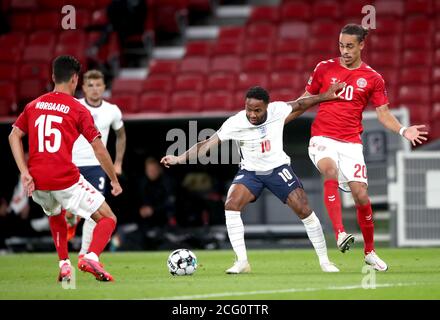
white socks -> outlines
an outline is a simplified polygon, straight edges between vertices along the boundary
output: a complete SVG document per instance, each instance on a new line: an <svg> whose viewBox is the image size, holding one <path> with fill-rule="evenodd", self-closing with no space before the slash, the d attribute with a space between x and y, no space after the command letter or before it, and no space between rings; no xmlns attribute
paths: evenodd
<svg viewBox="0 0 440 320"><path fill-rule="evenodd" d="M308 236L314 248L319 259L320 264L330 262L327 254L327 250L326 243L323 232L320 222L318 218L313 211L307 218L301 220L305 227Z"/></svg>
<svg viewBox="0 0 440 320"><path fill-rule="evenodd" d="M87 252L90 246L92 240L93 234L94 229L96 225L96 222L92 219L86 219L84 222L83 226L82 235L82 242L81 249L79 253L81 255L85 255Z"/></svg>
<svg viewBox="0 0 440 320"><path fill-rule="evenodd" d="M91 252L86 254L85 253L84 258L89 259L94 261L99 262L99 257L93 252Z"/></svg>
<svg viewBox="0 0 440 320"><path fill-rule="evenodd" d="M64 259L66 260L60 260L59 263L59 268L61 268L66 262L70 267L71 265L71 263L69 259Z"/></svg>
<svg viewBox="0 0 440 320"><path fill-rule="evenodd" d="M241 217L240 211L225 210L226 224L228 235L233 249L237 257L237 261L247 261L247 256L244 238L244 226Z"/></svg>

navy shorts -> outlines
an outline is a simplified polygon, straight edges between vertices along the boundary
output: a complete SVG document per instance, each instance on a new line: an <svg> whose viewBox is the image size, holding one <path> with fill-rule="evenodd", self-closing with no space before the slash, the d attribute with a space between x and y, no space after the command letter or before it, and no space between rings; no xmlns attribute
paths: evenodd
<svg viewBox="0 0 440 320"><path fill-rule="evenodd" d="M104 171L101 167L102 166L84 166L82 167L78 167L80 172L88 182L92 185L99 191L103 194L105 193L106 187L106 175Z"/></svg>
<svg viewBox="0 0 440 320"><path fill-rule="evenodd" d="M300 180L295 174L291 166L286 164L276 168L267 172L261 172L249 171L244 169L240 169L234 178L232 184L242 184L246 186L257 199L265 187L268 189L284 203L286 203L289 194L298 187L303 189L303 186Z"/></svg>

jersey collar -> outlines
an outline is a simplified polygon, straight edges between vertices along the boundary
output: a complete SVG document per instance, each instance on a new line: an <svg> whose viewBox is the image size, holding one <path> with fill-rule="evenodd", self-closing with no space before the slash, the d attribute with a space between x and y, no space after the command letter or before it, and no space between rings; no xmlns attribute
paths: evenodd
<svg viewBox="0 0 440 320"><path fill-rule="evenodd" d="M103 99L101 99L101 103L97 106L92 105L88 102L86 97L84 97L84 102L85 100L86 105L92 108L97 108L101 107L103 103Z"/></svg>

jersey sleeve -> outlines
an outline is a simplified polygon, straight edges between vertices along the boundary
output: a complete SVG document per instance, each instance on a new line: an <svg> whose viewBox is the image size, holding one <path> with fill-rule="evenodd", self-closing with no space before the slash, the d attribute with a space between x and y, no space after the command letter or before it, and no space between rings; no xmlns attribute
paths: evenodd
<svg viewBox="0 0 440 320"><path fill-rule="evenodd" d="M28 132L28 119L27 112L28 106L26 106L22 113L19 115L17 119L13 125L13 127L17 127L18 128L22 131L27 134Z"/></svg>
<svg viewBox="0 0 440 320"><path fill-rule="evenodd" d="M119 108L115 104L114 111L114 118L111 124L112 129L116 131L122 128L123 124L122 118L122 114Z"/></svg>
<svg viewBox="0 0 440 320"><path fill-rule="evenodd" d="M382 77L378 77L375 82L375 85L372 92L371 98L370 98L372 103L376 108L389 103L385 87L385 83Z"/></svg>
<svg viewBox="0 0 440 320"><path fill-rule="evenodd" d="M307 83L305 90L311 94L313 95L318 94L320 89L322 86L322 66L321 62L319 63L318 63L311 75Z"/></svg>
<svg viewBox="0 0 440 320"><path fill-rule="evenodd" d="M288 104L286 102L278 101L277 101L272 103L273 105L274 111L279 114L280 114L283 119L287 118L287 117L292 111L292 106Z"/></svg>
<svg viewBox="0 0 440 320"><path fill-rule="evenodd" d="M79 124L78 122L79 128L78 126L79 131L85 138L89 143L92 143L97 137L101 137L101 134L96 127L93 118L90 113L83 105L79 114Z"/></svg>
<svg viewBox="0 0 440 320"><path fill-rule="evenodd" d="M234 118L232 117L225 121L221 127L217 132L218 138L219 136L220 141L233 140L237 137L235 137L236 129L234 123Z"/></svg>

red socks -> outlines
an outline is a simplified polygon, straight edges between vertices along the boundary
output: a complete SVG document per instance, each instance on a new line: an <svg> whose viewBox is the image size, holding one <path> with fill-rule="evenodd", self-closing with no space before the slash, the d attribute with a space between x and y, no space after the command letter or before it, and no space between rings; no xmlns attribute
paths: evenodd
<svg viewBox="0 0 440 320"><path fill-rule="evenodd" d="M110 239L111 236L115 228L116 223L113 219L106 217L100 219L94 229L93 234L92 241L89 248L88 252L92 252L99 256L105 248Z"/></svg>
<svg viewBox="0 0 440 320"><path fill-rule="evenodd" d="M326 180L324 183L324 203L326 207L327 211L332 222L332 224L336 238L337 240L339 232L345 232L345 230L342 221L342 215L341 202L338 189L338 180Z"/></svg>
<svg viewBox="0 0 440 320"><path fill-rule="evenodd" d="M66 210L62 209L60 214L55 216L49 216L49 223L52 235L57 252L60 260L68 259L68 253L67 230L67 223L65 217Z"/></svg>
<svg viewBox="0 0 440 320"><path fill-rule="evenodd" d="M371 204L369 201L366 205L356 205L358 222L363 236L364 242L364 249L365 255L373 250L374 250L374 227L372 211Z"/></svg>

